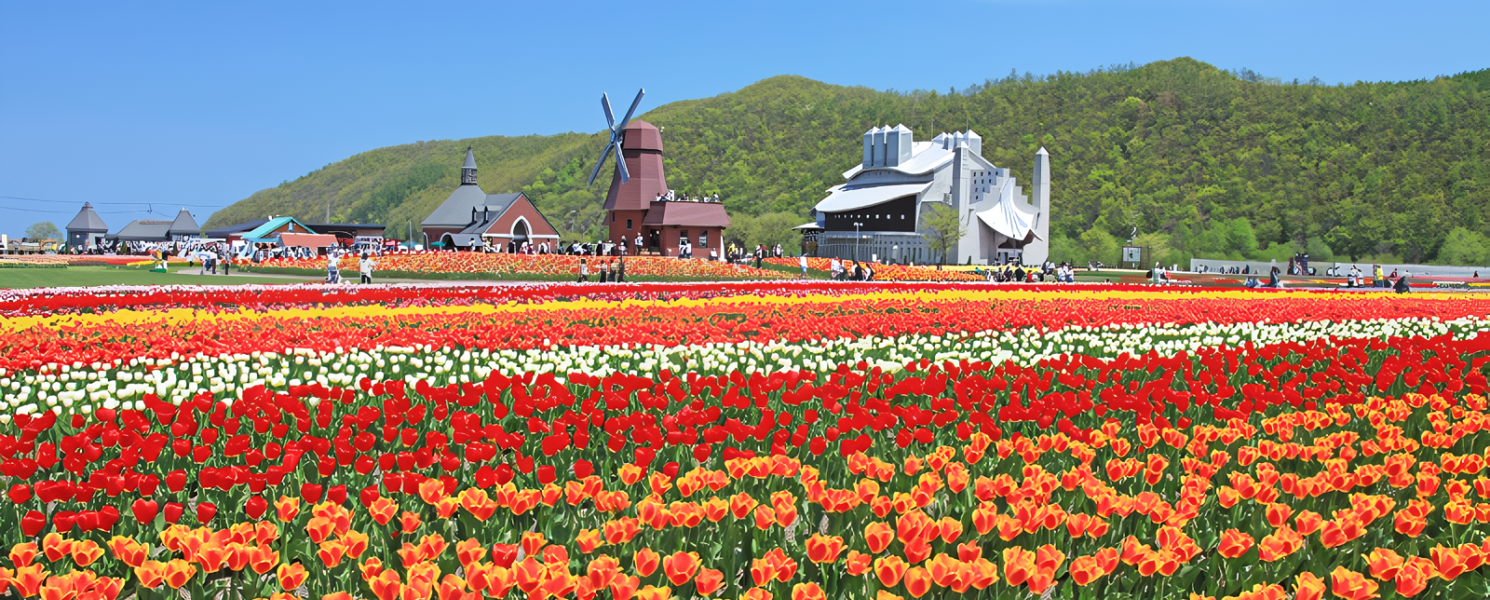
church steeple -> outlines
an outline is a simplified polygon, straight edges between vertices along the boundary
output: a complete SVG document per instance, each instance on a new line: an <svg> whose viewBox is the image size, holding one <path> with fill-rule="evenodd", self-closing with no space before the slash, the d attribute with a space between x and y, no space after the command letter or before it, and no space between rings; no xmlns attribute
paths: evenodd
<svg viewBox="0 0 1490 600"><path fill-rule="evenodd" d="M472 150L468 147L464 163L461 170L461 185L477 185L477 167Z"/></svg>

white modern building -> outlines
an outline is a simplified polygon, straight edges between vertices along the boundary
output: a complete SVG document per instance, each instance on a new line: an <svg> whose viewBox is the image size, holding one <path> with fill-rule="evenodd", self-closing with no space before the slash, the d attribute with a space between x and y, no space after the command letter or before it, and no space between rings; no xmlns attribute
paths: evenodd
<svg viewBox="0 0 1490 600"><path fill-rule="evenodd" d="M926 220L935 205L956 211L964 232L955 250L945 259L948 264L998 264L1014 261L1030 264L1043 263L1049 256L1050 167L1048 153L1043 147L1037 152L1031 200L1008 169L997 167L981 156L982 137L972 131L940 134L929 141L914 142L911 130L902 125L873 128L864 134L862 162L843 174L847 182L828 189L829 196L818 203L812 212L816 222L797 228L815 235L818 256L863 260L876 258L882 261L928 263L939 261L938 249L928 242Z"/></svg>

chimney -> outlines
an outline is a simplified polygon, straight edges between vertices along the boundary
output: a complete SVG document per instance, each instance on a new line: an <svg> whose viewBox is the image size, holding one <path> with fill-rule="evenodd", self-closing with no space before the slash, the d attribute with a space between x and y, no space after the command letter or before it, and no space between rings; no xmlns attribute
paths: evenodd
<svg viewBox="0 0 1490 600"><path fill-rule="evenodd" d="M964 138L968 147L975 154L981 156L981 136L969 128Z"/></svg>
<svg viewBox="0 0 1490 600"><path fill-rule="evenodd" d="M899 150L899 164L904 164L910 161L913 154L913 132L902 124L897 126L900 139Z"/></svg>
<svg viewBox="0 0 1490 600"><path fill-rule="evenodd" d="M1032 202L1042 222L1048 220L1043 217L1049 208L1050 186L1050 171L1049 156L1046 148L1042 147L1037 151L1032 182Z"/></svg>
<svg viewBox="0 0 1490 600"><path fill-rule="evenodd" d="M887 125L884 127L878 127L873 130L873 166L880 167L886 165L885 146L885 142L886 134L889 129Z"/></svg>

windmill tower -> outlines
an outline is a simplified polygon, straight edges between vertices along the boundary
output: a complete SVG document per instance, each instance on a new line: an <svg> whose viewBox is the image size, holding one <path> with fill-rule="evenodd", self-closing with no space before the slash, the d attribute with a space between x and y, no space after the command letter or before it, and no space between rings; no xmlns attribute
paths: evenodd
<svg viewBox="0 0 1490 600"><path fill-rule="evenodd" d="M616 155L615 170L604 206L609 234L608 241L617 242L625 240L628 245L633 245L635 237L640 233L645 239L651 236L651 230L644 230L642 225L654 200L668 191L663 164L663 147L659 130L651 124L644 121L631 119L645 92L640 90L626 115L619 122L614 120L608 97L602 94L602 105L608 124L610 139L590 177L591 185L613 151Z"/></svg>

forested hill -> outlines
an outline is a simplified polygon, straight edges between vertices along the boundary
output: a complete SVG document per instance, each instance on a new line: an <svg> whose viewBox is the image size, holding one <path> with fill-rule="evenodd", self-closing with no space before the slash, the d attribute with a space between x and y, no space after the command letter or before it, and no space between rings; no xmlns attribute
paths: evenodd
<svg viewBox="0 0 1490 600"><path fill-rule="evenodd" d="M1183 57L1136 67L991 80L960 90L899 93L830 85L794 76L770 78L733 93L661 106L638 117L662 127L670 186L693 193L721 193L743 236L766 236L807 219L808 210L860 159L862 133L874 125L904 123L923 141L942 131L972 128L982 135L985 156L1027 182L1038 146L1047 146L1053 158L1053 241L1058 258L1114 260L1117 244L1136 228L1144 242L1176 262L1193 253L1209 256L1283 256L1307 246L1313 254L1484 263L1490 250L1490 70L1419 81L1328 86L1271 79L1245 70L1234 73ZM569 134L551 136L489 137L420 143L372 150L254 195L214 214L209 228L279 213L320 220L329 202L338 219L390 223L390 235L400 238L409 219L416 225L458 184L458 168L467 145L476 148L482 186L490 193L524 190L568 237L594 239L600 235L600 210L609 174L587 188L583 180L604 142L603 135Z"/></svg>

